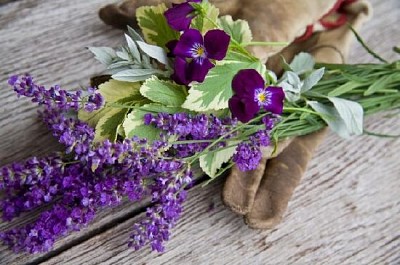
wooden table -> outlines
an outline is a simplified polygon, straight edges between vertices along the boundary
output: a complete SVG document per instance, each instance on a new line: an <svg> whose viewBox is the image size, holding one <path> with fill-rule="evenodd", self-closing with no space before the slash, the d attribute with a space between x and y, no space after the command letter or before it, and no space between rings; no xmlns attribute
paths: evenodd
<svg viewBox="0 0 400 265"><path fill-rule="evenodd" d="M255 231L247 228L240 217L232 213L222 205L220 197L223 179L205 188L196 187L189 193L190 198L185 205L186 211L176 228L164 254L151 253L147 248L137 252L127 248L127 239L134 222L143 216L143 205L124 204L117 208L102 211L91 225L58 241L50 253L36 255L16 254L0 245L0 264L218 264L400 264L400 186L399 139L383 139L365 136L349 140L344 140L331 133L319 149L301 184L297 189L282 223L271 231ZM35 155L42 155L61 148L39 121L36 114L37 108L24 99L17 100L15 94L6 83L8 76L14 73L30 72L39 83L46 85L58 84L70 89L87 85L90 76L101 72L103 68L84 47L89 46L116 46L124 41L121 32L104 25L97 17L97 9L113 0L30 0L8 1L2 0L0 9L0 166ZM396 58L390 47L400 44L400 0L373 0L374 18L364 26L361 33L369 45L389 61ZM366 119L366 126L370 131L400 133L399 117L388 119L383 114ZM351 62L370 62L374 61L356 44L351 52ZM1 230L20 225L36 217L37 213L24 216L10 223L0 223Z"/></svg>

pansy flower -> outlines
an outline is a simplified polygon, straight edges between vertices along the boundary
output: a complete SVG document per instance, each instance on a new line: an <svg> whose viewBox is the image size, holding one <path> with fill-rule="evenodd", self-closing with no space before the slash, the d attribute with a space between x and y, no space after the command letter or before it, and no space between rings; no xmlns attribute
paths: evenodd
<svg viewBox="0 0 400 265"><path fill-rule="evenodd" d="M199 3L202 1L200 0L188 0L184 3L178 4L173 4L172 8L168 9L164 14L170 27L178 31L182 31L188 29L190 25L192 20L195 16L195 9L190 3L190 2Z"/></svg>
<svg viewBox="0 0 400 265"><path fill-rule="evenodd" d="M246 69L238 72L232 82L232 87L235 95L229 100L229 107L233 116L244 123L250 121L259 112L261 107L270 112L276 114L281 114L283 110L283 103L285 96L282 88L271 86L265 87L265 82L261 75L255 69Z"/></svg>
<svg viewBox="0 0 400 265"><path fill-rule="evenodd" d="M199 31L195 29L189 29L184 32L175 47L173 53L176 57L174 67L175 72L172 77L177 83L187 85L192 81L203 82L209 70L214 67L214 65L211 60L221 60L225 58L231 37L222 30L211 30L206 33L203 40L203 37Z"/></svg>

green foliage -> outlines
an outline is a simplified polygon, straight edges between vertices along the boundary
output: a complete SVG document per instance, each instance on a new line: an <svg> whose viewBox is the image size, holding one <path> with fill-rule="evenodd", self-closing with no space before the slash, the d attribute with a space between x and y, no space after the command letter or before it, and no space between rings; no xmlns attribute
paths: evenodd
<svg viewBox="0 0 400 265"><path fill-rule="evenodd" d="M218 170L222 167L222 165L230 160L235 153L236 152L236 148L238 143L233 145L230 143L231 146L217 151L211 151L199 157L200 166L204 172L205 173L211 178L215 178L217 175Z"/></svg>
<svg viewBox="0 0 400 265"><path fill-rule="evenodd" d="M124 122L127 112L128 114L128 109L123 109L113 108L106 112L99 120L96 126L94 142L101 142L107 139L114 142L117 138L119 129L123 122Z"/></svg>
<svg viewBox="0 0 400 265"><path fill-rule="evenodd" d="M156 6L144 6L137 8L136 15L138 22L147 43L153 44L161 47L165 47L168 42L179 38L179 32L175 31L170 28L164 15L164 13L167 9L166 5L163 3Z"/></svg>
<svg viewBox="0 0 400 265"><path fill-rule="evenodd" d="M203 83L194 84L189 91L189 94L185 102L182 106L187 109L199 112L219 110L228 108L228 101L233 95L231 84L234 76L242 69L255 69L264 75L266 70L264 65L259 61L238 53L228 52L227 57L216 65L213 69L211 69Z"/></svg>
<svg viewBox="0 0 400 265"><path fill-rule="evenodd" d="M126 137L131 138L135 136L148 139L151 142L159 138L161 132L162 131L152 126L144 125L144 118L145 114L150 113L156 114L159 113L169 113L171 114L181 112L186 112L182 108L176 107L169 107L158 104L152 103L141 106L136 107L127 117L124 122L123 125Z"/></svg>
<svg viewBox="0 0 400 265"><path fill-rule="evenodd" d="M107 139L114 141L116 140L121 123L122 124L129 109L127 108L122 108L118 105L129 106L141 102L144 100L139 91L140 83L124 82L115 80L111 80L99 86L99 91L104 98L107 105L100 110L89 113L81 110L78 114L79 119L88 123L91 127L95 128L95 141L101 141Z"/></svg>
<svg viewBox="0 0 400 265"><path fill-rule="evenodd" d="M215 28L215 24L216 26L219 14L219 9L207 1L203 1L203 2L199 4L197 3L192 3L192 5L195 9L195 12L199 14L192 20L191 27L197 29L204 34L208 31Z"/></svg>
<svg viewBox="0 0 400 265"><path fill-rule="evenodd" d="M237 43L242 44L248 43L252 41L252 34L251 30L247 21L243 20L238 20L234 21L230 15L226 15L228 16L223 16L219 18L218 22L221 27L227 34L231 36L231 38L237 42Z"/></svg>
<svg viewBox="0 0 400 265"><path fill-rule="evenodd" d="M132 28L128 27L128 34L125 34L127 45L123 46L116 50L106 47L89 47L90 51L95 54L96 59L103 63L112 74L112 78L119 81L136 82L145 80L154 75L164 77L166 77L170 75L169 59L167 57L166 51L161 47L145 43L138 33L135 32ZM166 66L161 68L159 64L160 63Z"/></svg>
<svg viewBox="0 0 400 265"><path fill-rule="evenodd" d="M154 102L159 103L166 106L176 107L180 107L184 102L186 98L186 89L184 86L178 85L170 81L165 81L161 80L156 77L152 77L154 78L149 79L142 85L140 89L140 93L145 97Z"/></svg>

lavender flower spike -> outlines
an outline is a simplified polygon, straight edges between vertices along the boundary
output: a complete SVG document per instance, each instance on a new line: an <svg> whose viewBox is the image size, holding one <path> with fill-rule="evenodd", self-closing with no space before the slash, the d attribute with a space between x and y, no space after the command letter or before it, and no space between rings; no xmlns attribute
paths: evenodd
<svg viewBox="0 0 400 265"><path fill-rule="evenodd" d="M32 99L32 102L45 106L49 109L55 108L61 111L76 110L82 108L89 112L100 109L104 105L104 100L100 93L91 87L85 92L79 90L74 92L69 92L62 89L57 85L47 89L44 87L36 84L31 76L27 74L28 75L19 76L15 75L10 77L8 81L9 85L13 87L18 96L24 96Z"/></svg>
<svg viewBox="0 0 400 265"><path fill-rule="evenodd" d="M187 85L192 81L203 82L209 70L215 66L210 60L221 60L225 58L228 48L230 40L230 36L221 30L211 30L206 33L203 40L203 37L199 31L194 29L189 29L183 33L173 52L176 57L174 68L175 72L172 77L177 83Z"/></svg>
<svg viewBox="0 0 400 265"><path fill-rule="evenodd" d="M229 101L229 107L232 113L232 115L242 122L248 122L259 112L261 107L270 112L276 114L281 114L283 110L283 103L285 96L282 87L275 87L271 86L265 87L265 83L261 75L255 69L246 69L241 71L233 78L232 84L234 95Z"/></svg>
<svg viewBox="0 0 400 265"><path fill-rule="evenodd" d="M202 1L200 0L189 0L184 3L180 4L173 4L173 7L167 10L164 14L166 18L168 23L174 30L181 31L185 30L189 28L192 20L195 16L195 11L194 7L189 3L192 2L199 3Z"/></svg>

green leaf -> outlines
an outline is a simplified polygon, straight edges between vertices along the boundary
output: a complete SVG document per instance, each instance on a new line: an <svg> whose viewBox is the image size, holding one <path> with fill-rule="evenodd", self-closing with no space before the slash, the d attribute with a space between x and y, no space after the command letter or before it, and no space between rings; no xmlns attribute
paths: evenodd
<svg viewBox="0 0 400 265"><path fill-rule="evenodd" d="M340 116L338 112L334 107L330 106L314 101L309 101L308 103L314 110L320 114L321 114L321 118L325 121L331 130L332 130L340 136L344 138L350 138L351 135L347 128L347 127L344 121Z"/></svg>
<svg viewBox="0 0 400 265"><path fill-rule="evenodd" d="M315 63L315 62L312 56L308 53L307 53L302 52L297 55L294 58L290 64L290 66L289 64L291 70L299 75L300 75L309 71L313 70Z"/></svg>
<svg viewBox="0 0 400 265"><path fill-rule="evenodd" d="M230 15L226 15L228 16L223 16L219 18L219 23L224 31L229 35L230 35L232 39L239 43L239 44L248 43L252 41L252 34L251 30L247 21L243 20L238 20L234 21Z"/></svg>
<svg viewBox="0 0 400 265"><path fill-rule="evenodd" d="M400 74L398 73L394 73L392 74L383 76L377 80L371 85L370 85L366 91L365 90L364 96L369 96L382 90L383 90L387 89L390 84L396 83L400 81Z"/></svg>
<svg viewBox="0 0 400 265"><path fill-rule="evenodd" d="M106 65L110 65L113 61L116 56L117 56L115 51L111 48L107 47L88 47L89 51L93 53L95 56L95 58L103 64Z"/></svg>
<svg viewBox="0 0 400 265"><path fill-rule="evenodd" d="M325 68L321 68L314 71L305 79L303 84L301 88L301 93L307 92L308 91L318 83L322 78L325 72Z"/></svg>
<svg viewBox="0 0 400 265"><path fill-rule="evenodd" d="M144 117L148 112L142 110L136 109L134 109L126 118L123 124L124 131L127 138L131 138L135 136L139 137L140 138L145 138L150 142L151 142L159 138L161 132L162 131L152 126L149 126L144 124Z"/></svg>
<svg viewBox="0 0 400 265"><path fill-rule="evenodd" d="M132 40L136 41L140 41L144 42L143 38L141 36L136 30L132 28L128 25L127 27L128 31L128 35L132 38Z"/></svg>
<svg viewBox="0 0 400 265"><path fill-rule="evenodd" d="M137 62L141 63L141 56L136 43L129 35L125 34L125 38L128 45L128 46L130 53ZM123 59L129 61L130 61L129 52L127 55L127 58L122 58ZM119 57L121 58L120 56Z"/></svg>
<svg viewBox="0 0 400 265"><path fill-rule="evenodd" d="M266 70L264 65L259 60L255 60L239 54L229 53L224 61L218 63L208 74L203 83L194 84L189 91L189 94L185 102L182 106L187 109L200 112L225 109L228 108L228 101L233 95L231 84L234 76L242 69L255 69L260 72L261 75L264 75Z"/></svg>
<svg viewBox="0 0 400 265"><path fill-rule="evenodd" d="M148 139L151 142L159 138L161 131L153 126L149 126L144 124L144 118L145 114L150 113L155 113L153 114L162 113L167 113L171 114L175 113L184 112L183 108L172 107L168 107L157 104L146 104L135 109L128 115L123 124L124 129L126 137L131 138L135 136Z"/></svg>
<svg viewBox="0 0 400 265"><path fill-rule="evenodd" d="M130 82L136 82L143 81L153 76L153 75L157 75L164 76L166 72L156 69L127 69L129 70L124 70L112 75L112 78L116 80Z"/></svg>
<svg viewBox="0 0 400 265"><path fill-rule="evenodd" d="M217 24L218 17L219 15L219 9L214 5L213 5L207 1L204 1L200 4L196 3L192 3L192 5L195 9L197 12L202 13L198 15L193 19L191 24L192 28L198 29L203 34L204 34L208 31L215 28L215 24ZM204 17L208 17L205 20Z"/></svg>
<svg viewBox="0 0 400 265"><path fill-rule="evenodd" d="M170 106L179 107L183 104L186 98L185 87L168 81L159 80L155 75L153 78L147 79L145 83L140 87L140 93L145 97L156 103L160 103L166 106Z"/></svg>
<svg viewBox="0 0 400 265"><path fill-rule="evenodd" d="M102 116L99 120L96 126L95 131L95 136L94 141L97 142L101 142L107 139L111 141L116 141L119 129L125 119L125 117L128 111L128 109L119 109L113 108L115 109L111 109Z"/></svg>
<svg viewBox="0 0 400 265"><path fill-rule="evenodd" d="M158 46L152 45L146 43L141 41L136 41L137 45L139 46L142 51L152 58L156 59L156 60L165 65L169 65L169 59L168 59L166 51L162 48Z"/></svg>
<svg viewBox="0 0 400 265"><path fill-rule="evenodd" d="M167 9L166 5L163 3L156 6L144 6L137 8L136 13L137 20L140 27L143 33L145 39L147 43L153 44L164 48L169 41L179 39L179 32L175 31L169 26L165 17L164 13Z"/></svg>
<svg viewBox="0 0 400 265"><path fill-rule="evenodd" d="M351 91L364 85L365 84L353 81L352 81L345 83L327 94L331 97L336 97Z"/></svg>
<svg viewBox="0 0 400 265"><path fill-rule="evenodd" d="M140 83L123 82L115 80L110 80L100 85L99 86L99 91L104 98L107 105L100 110L89 113L82 110L78 112L78 118L88 123L91 127L96 128L95 133L95 141L101 141L107 138L114 141L116 138L118 130L128 110L129 109L112 107L113 104L129 105L133 105L133 104L143 100L143 98L139 91L140 87Z"/></svg>
<svg viewBox="0 0 400 265"><path fill-rule="evenodd" d="M362 107L359 103L352 101L340 98L332 97L327 97L334 105L341 118L342 118L350 134L355 135L362 135L363 131L363 125L364 111Z"/></svg>
<svg viewBox="0 0 400 265"><path fill-rule="evenodd" d="M234 146L228 148L222 149L219 151L213 151L203 155L199 157L200 166L205 173L211 178L214 178L217 174L218 171L224 163L228 162L232 157L235 153L238 142L237 143L233 145ZM232 145L231 141L229 145Z"/></svg>

